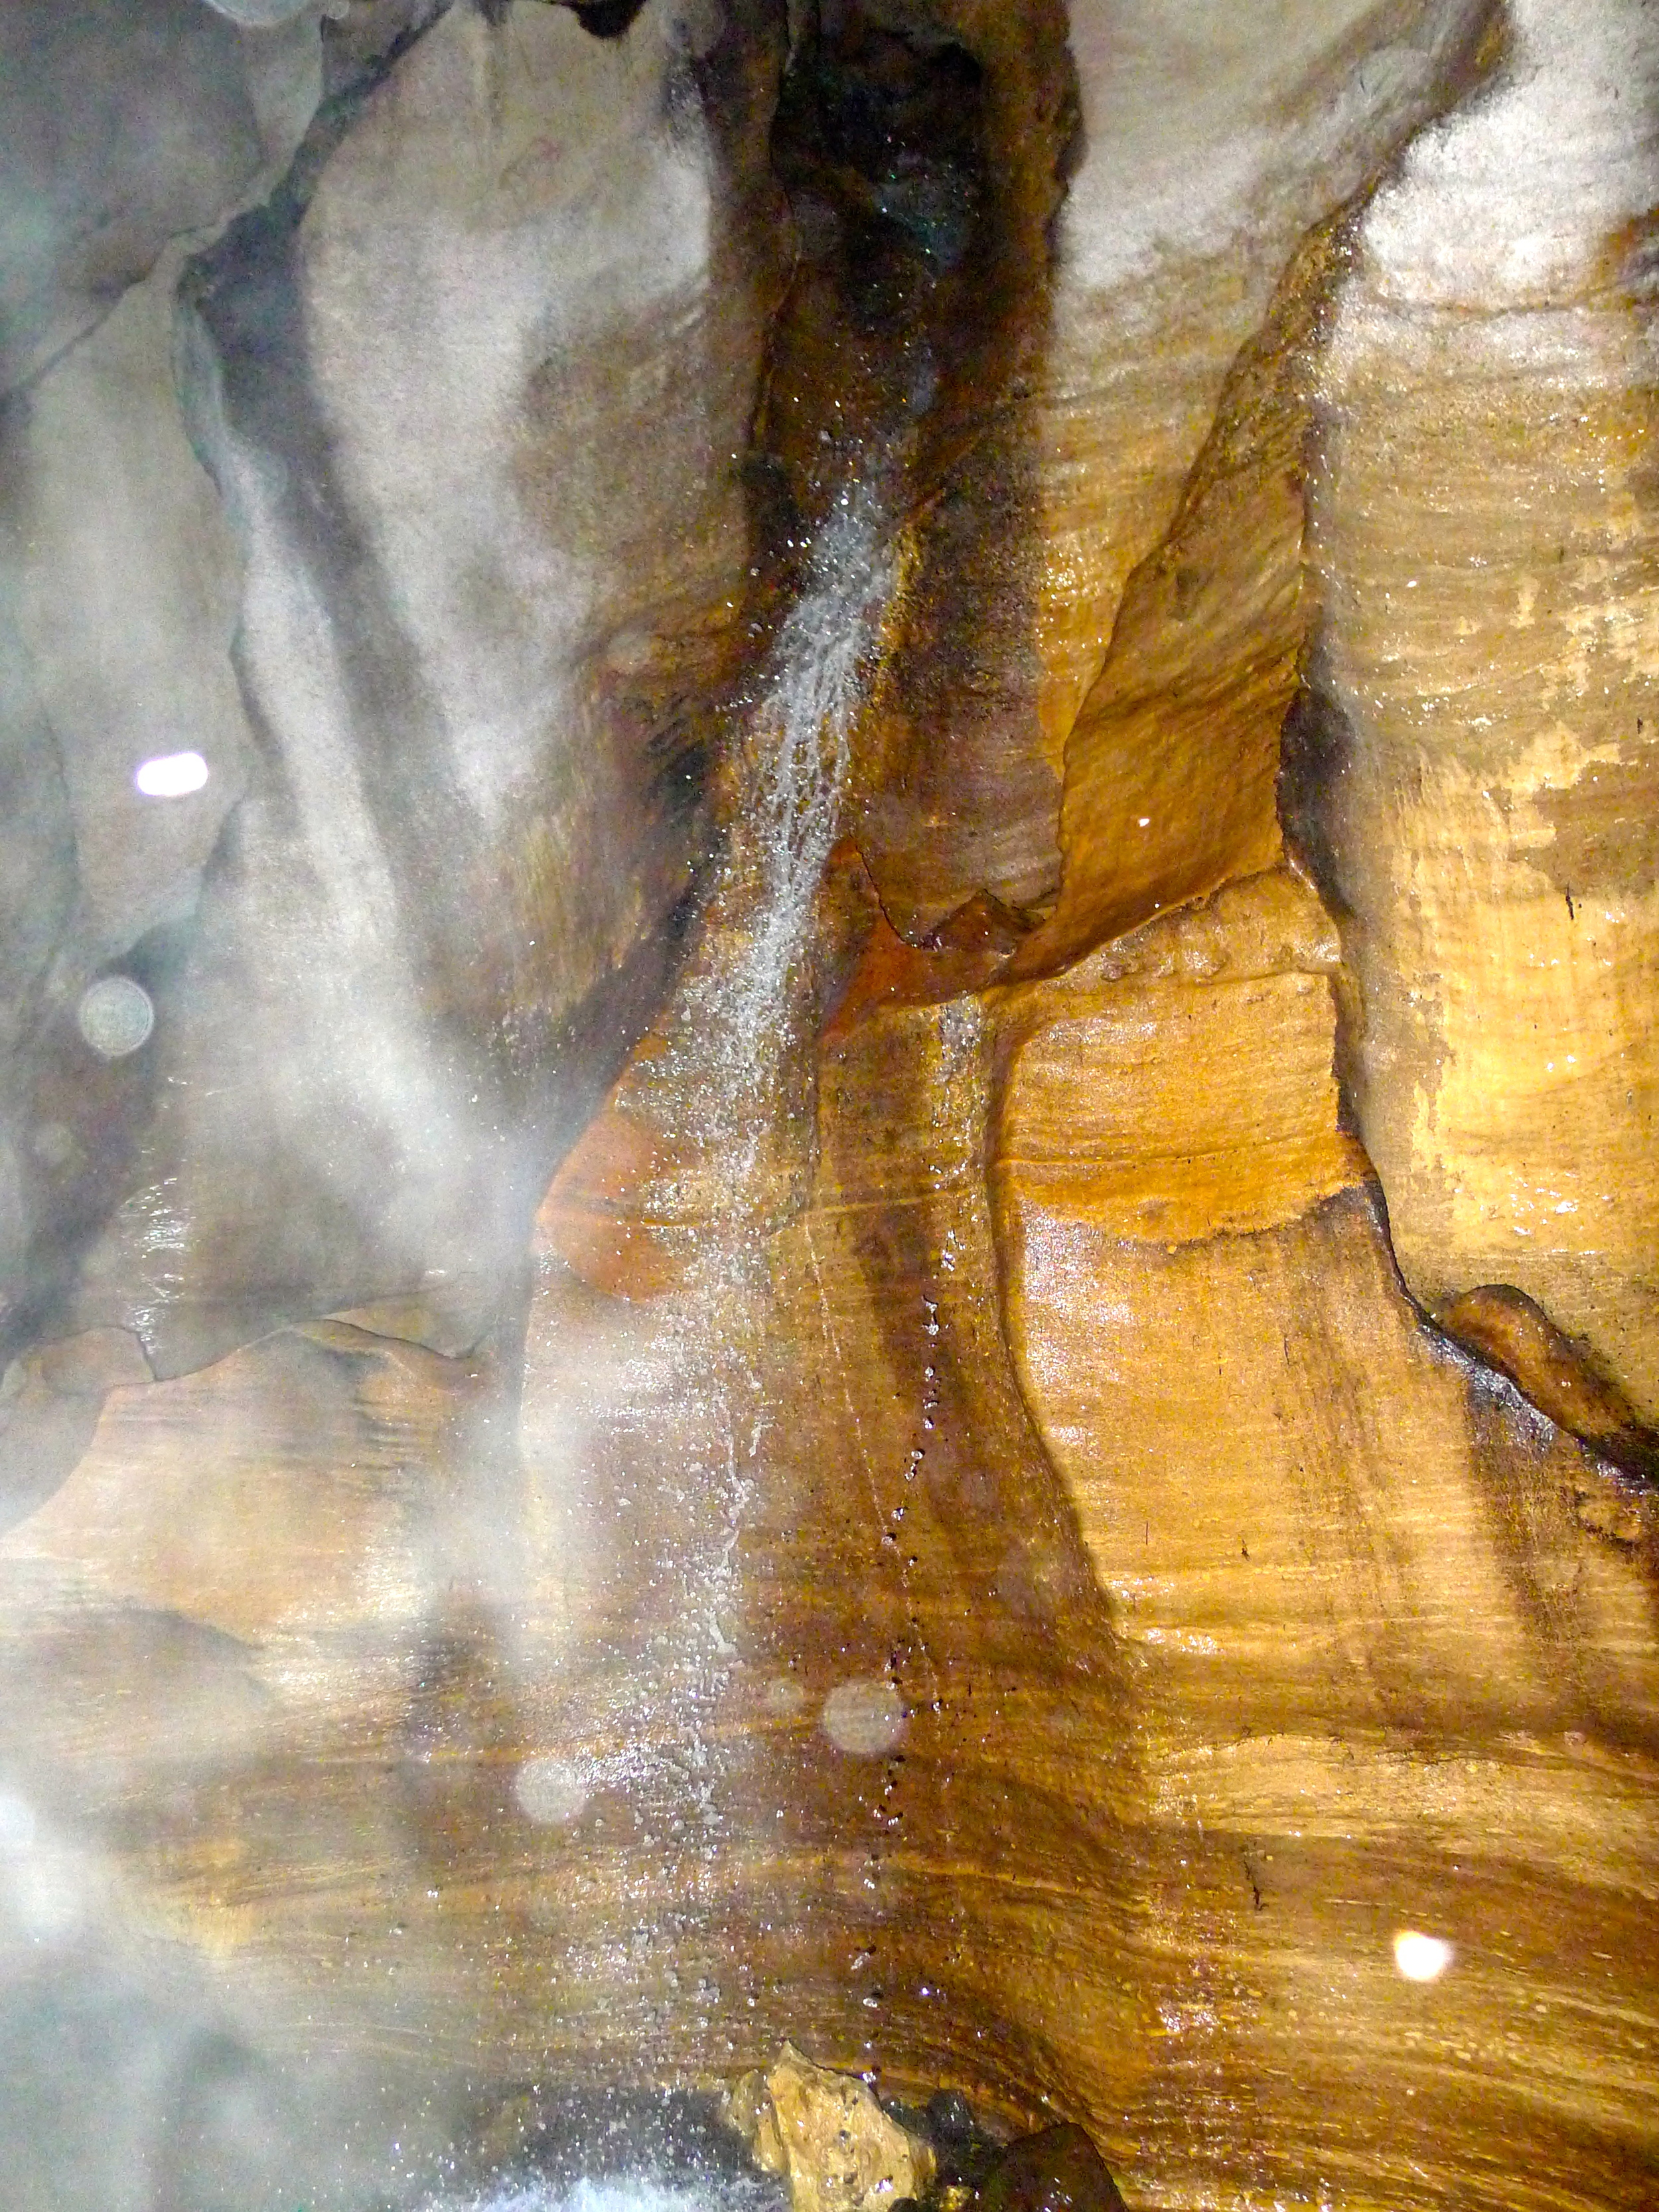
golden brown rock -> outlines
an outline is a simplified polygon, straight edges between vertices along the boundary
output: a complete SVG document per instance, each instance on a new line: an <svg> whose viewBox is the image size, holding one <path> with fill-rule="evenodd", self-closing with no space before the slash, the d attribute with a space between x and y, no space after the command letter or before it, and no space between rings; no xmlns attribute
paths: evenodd
<svg viewBox="0 0 1659 2212"><path fill-rule="evenodd" d="M1222 395L1216 424L1188 483L1167 538L1128 580L1104 665L1068 737L1061 841L1066 863L1054 915L1015 956L1014 972L1033 975L1063 964L1163 909L1272 866L1281 850L1274 796L1280 726L1296 693L1308 611L1303 595L1301 465L1308 430L1310 349L1344 246L1340 223L1316 233L1288 272L1267 325L1235 368Z"/></svg>
<svg viewBox="0 0 1659 2212"><path fill-rule="evenodd" d="M668 1166L649 1127L614 1100L608 1101L570 1152L554 1178L538 1216L538 1241L546 1251L558 1255L580 1278L602 1292L631 1297L655 1296L670 1287L682 1272L650 1218L648 1187Z"/></svg>
<svg viewBox="0 0 1659 2212"><path fill-rule="evenodd" d="M726 2095L724 2115L747 2142L758 2166L787 2181L793 2212L880 2212L900 2199L919 2197L932 2179L935 2163L930 2146L884 2112L865 2082L814 2064L787 2042L770 2067L743 2076Z"/></svg>
<svg viewBox="0 0 1659 2212"><path fill-rule="evenodd" d="M1443 1304L1434 1316L1448 1334L1516 1383L1540 1410L1562 1427L1578 1436L1621 1471L1650 1482L1659 1472L1659 1455L1653 1433L1644 1426L1620 1393L1595 1373L1581 1349L1563 1335L1532 1301L1509 1285L1481 1285Z"/></svg>
<svg viewBox="0 0 1659 2212"><path fill-rule="evenodd" d="M1349 1054L1357 1122L1388 1196L1391 1234L1407 1281L1431 1307L1483 1284L1512 1285L1575 1340L1650 1425L1659 1413L1659 1186L1653 1175L1657 1028L1650 1018L1659 750L1653 713L1655 523L1650 451L1655 400L1644 236L1654 188L1646 121L1627 120L1620 77L1645 66L1640 11L1592 9L1575 37L1547 10L1521 10L1522 53L1500 95L1424 144L1372 210L1326 367L1313 550L1328 610L1304 758L1312 854L1342 927L1353 987ZM1496 265L1474 243L1500 198L1509 244ZM1558 162L1534 127L1543 113L1572 119Z"/></svg>
<svg viewBox="0 0 1659 2212"><path fill-rule="evenodd" d="M1039 1202L1122 1236L1179 1244L1270 1227L1364 1177L1364 1156L1339 1127L1332 1053L1334 1002L1328 976L1272 959L1253 959L1248 946L1242 958L1198 974L1114 978L1090 990L1085 975L1073 969L1050 994L1010 994L1004 1005L1035 1018L1012 1023L1003 1062L996 1175ZM1212 902L1246 932L1260 926L1251 903L1270 906L1289 879L1264 875ZM1181 917L1182 934L1194 933L1194 918Z"/></svg>
<svg viewBox="0 0 1659 2212"><path fill-rule="evenodd" d="M1070 13L1085 116L1085 152L1068 202L1036 437L1042 523L1036 596L1041 744L1068 787L1060 836L1072 884L1055 923L1086 944L1094 905L1109 922L1112 884L1139 916L1170 902L1156 869L1222 880L1229 842L1243 840L1263 866L1275 850L1261 775L1272 741L1271 635L1255 635L1232 670L1213 630L1231 620L1226 599L1290 592L1301 461L1293 416L1306 405L1309 358L1279 358L1261 334L1276 320L1316 318L1318 260L1411 133L1492 70L1503 48L1502 20L1490 5L1376 10L1299 3L1279 9L1272 40L1259 40L1233 9L1194 4L1177 14L1077 0ZM1146 842L1175 836L1170 817L1144 805L1111 809L1112 773L1179 782L1184 761L1196 788L1208 775L1214 820L1196 831L1192 860ZM1242 790L1207 765L1206 690L1218 684L1224 745L1241 746ZM1147 604L1175 580L1183 623L1152 643ZM1156 681L1176 678L1167 735L1150 700ZM1160 678L1139 685L1135 670L1151 645ZM1193 534L1188 557L1170 552L1171 532ZM1245 669L1270 684L1251 701Z"/></svg>

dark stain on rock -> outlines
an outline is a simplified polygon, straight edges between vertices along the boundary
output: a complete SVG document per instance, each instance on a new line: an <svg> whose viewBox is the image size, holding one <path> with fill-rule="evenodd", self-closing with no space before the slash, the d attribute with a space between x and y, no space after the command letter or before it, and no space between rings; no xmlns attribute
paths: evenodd
<svg viewBox="0 0 1659 2212"><path fill-rule="evenodd" d="M1115 2183L1088 2135L1076 2124L1060 2124L1019 2140L1009 2147L977 2192L980 2212L1127 2212Z"/></svg>
<svg viewBox="0 0 1659 2212"><path fill-rule="evenodd" d="M843 246L846 293L854 313L879 328L906 313L926 270L955 272L967 258L986 210L984 71L959 44L906 38L851 9L833 33L820 21L816 35L803 43L785 78L774 131L774 161L810 236Z"/></svg>
<svg viewBox="0 0 1659 2212"><path fill-rule="evenodd" d="M755 447L787 476L806 540L845 483L849 455L878 484L895 529L908 521L915 556L891 636L883 694L865 715L855 744L853 830L900 933L921 939L978 890L1014 905L1042 902L1057 881L1058 779L1031 739L1041 671L1035 647L1033 408L1048 339L1054 221L1080 142L1079 106L1062 10L1036 0L953 33L927 7L827 3L804 11L779 97L772 163L788 196L799 252L790 290L777 319Z"/></svg>
<svg viewBox="0 0 1659 2212"><path fill-rule="evenodd" d="M1554 831L1553 841L1530 856L1557 888L1576 902L1595 896L1622 898L1646 890L1659 875L1659 750L1638 745L1615 762L1594 762L1567 787L1544 787L1537 793L1535 805Z"/></svg>
<svg viewBox="0 0 1659 2212"><path fill-rule="evenodd" d="M599 40L614 40L625 35L644 8L647 0L548 0L548 4L567 7L575 16L583 30ZM513 0L475 0L480 14L493 25L503 23L510 14Z"/></svg>
<svg viewBox="0 0 1659 2212"><path fill-rule="evenodd" d="M42 1184L70 1166L71 1133L41 1124L32 1097L52 1054L53 1020L73 986L61 969L78 886L75 835L57 743L27 678L18 641L0 616L0 1162L9 1153L13 1176L9 1200L0 1200L0 1368L13 1345L29 1332L23 1310L34 1301L33 1252L42 1235L52 1233ZM7 451L0 417L0 458Z"/></svg>
<svg viewBox="0 0 1659 2212"><path fill-rule="evenodd" d="M605 40L618 38L627 32L646 3L646 0L564 0L564 4L571 5L583 29L596 38Z"/></svg>
<svg viewBox="0 0 1659 2212"><path fill-rule="evenodd" d="M1316 648L1280 732L1280 758L1277 789L1278 811L1288 850L1312 880L1328 912L1340 921L1352 914L1342 878L1341 861L1331 817L1340 809L1341 787L1354 757L1355 735L1351 720L1334 696L1334 687L1318 663L1323 659Z"/></svg>
<svg viewBox="0 0 1659 2212"><path fill-rule="evenodd" d="M487 1881L517 1848L521 1821L513 1802L514 1777L526 1749L508 1661L500 1644L497 1626L488 1609L465 1595L456 1595L434 1620L416 1656L399 1747L402 1789L417 1846L430 1876L439 1883Z"/></svg>

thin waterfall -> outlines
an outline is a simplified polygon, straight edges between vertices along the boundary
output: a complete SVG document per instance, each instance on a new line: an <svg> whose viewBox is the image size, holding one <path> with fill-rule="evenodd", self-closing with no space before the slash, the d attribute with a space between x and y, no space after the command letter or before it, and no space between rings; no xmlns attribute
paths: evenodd
<svg viewBox="0 0 1659 2212"><path fill-rule="evenodd" d="M688 1041L684 1095L704 1145L717 1155L719 1195L686 1295L672 1323L676 1389L698 1402L703 1450L688 1468L687 1537L679 1563L684 1632L677 1672L686 1688L684 1783L707 1844L715 1842L718 1765L702 1718L714 1708L740 1647L736 1612L743 1587L738 1547L774 1412L763 1382L768 1260L767 1182L778 1154L792 1142L787 1050L807 1012L803 963L824 866L839 832L854 728L898 574L882 503L869 483L854 482L837 498L810 550L806 587L780 627L763 673L748 733L749 792L737 825L715 953L699 984Z"/></svg>
<svg viewBox="0 0 1659 2212"><path fill-rule="evenodd" d="M659 1495L676 1534L651 1579L652 1668L659 1687L652 1712L592 1712L576 1726L595 1748L532 1761L519 1793L533 1817L556 1820L599 1790L625 1791L684 1856L684 1892L692 1908L713 1876L741 1746L719 1725L735 1670L744 1660L743 1538L763 1474L769 1436L786 1414L768 1377L771 1239L789 1210L777 1200L780 1170L796 1191L811 1139L809 1052L791 1048L811 1018L807 954L823 872L841 826L857 721L902 568L880 495L860 480L836 498L806 555L805 589L779 626L734 738L738 781L728 858L695 961L660 1024L661 1048L647 1055L643 1103L671 1157L688 1162L692 1197L675 1231L683 1270L676 1290L617 1316L617 1364L595 1393L573 1361L568 1415L543 1414L544 1437L592 1430L616 1439L617 1480Z"/></svg>
<svg viewBox="0 0 1659 2212"><path fill-rule="evenodd" d="M808 587L781 625L769 659L757 718L754 746L762 777L754 801L753 833L761 844L761 895L748 951L732 980L730 1010L732 1075L739 1090L753 1090L776 1052L792 1011L791 978L803 948L817 889L838 830L855 714L895 580L893 556L879 501L867 483L843 490L812 545Z"/></svg>
<svg viewBox="0 0 1659 2212"><path fill-rule="evenodd" d="M651 1668L657 1687L648 1710L599 1706L577 1715L567 1743L523 1768L516 1788L531 1817L560 1824L602 1791L623 1794L676 1862L677 1914L652 1940L684 1944L690 1974L706 1915L720 1910L722 1848L743 1812L750 1741L727 1725L737 1671L759 1656L744 1615L743 1540L767 1476L768 1443L788 1418L769 1364L771 1240L788 1212L773 1201L780 1159L794 1172L811 1142L810 1091L796 1083L810 1057L810 944L823 868L842 826L857 716L869 693L884 623L902 571L880 497L860 483L837 498L806 556L805 589L779 627L738 729L740 781L727 862L695 962L660 1024L661 1049L647 1055L645 1100L670 1153L694 1163L694 1218L682 1223L684 1270L678 1289L617 1313L617 1364L595 1398L572 1357L570 1430L606 1429L617 1448L613 1480L654 1492L675 1535L645 1571ZM528 2181L473 2203L506 2212L657 2212L661 2191L643 2171L613 2207ZM735 2201L724 2184L659 2212L712 2212ZM720 2010L721 1991L699 1980L711 2028Z"/></svg>
<svg viewBox="0 0 1659 2212"><path fill-rule="evenodd" d="M771 1181L780 1157L802 1140L803 1101L791 1097L789 1042L807 1015L803 963L823 872L839 830L855 720L898 573L879 498L868 483L855 480L839 494L809 551L805 589L779 627L750 707L744 755L747 773L704 951L671 1017L681 1135L709 1159L708 1205L684 1292L664 1307L658 1348L665 1431L681 1446L677 1465L672 1445L653 1474L678 1489L682 1534L672 1573L678 1588L678 1626L660 1651L672 1710L667 1756L684 1826L712 1867L720 1835L719 1784L728 1753L717 1755L708 1726L740 1652L741 1537L775 1411L763 1381Z"/></svg>

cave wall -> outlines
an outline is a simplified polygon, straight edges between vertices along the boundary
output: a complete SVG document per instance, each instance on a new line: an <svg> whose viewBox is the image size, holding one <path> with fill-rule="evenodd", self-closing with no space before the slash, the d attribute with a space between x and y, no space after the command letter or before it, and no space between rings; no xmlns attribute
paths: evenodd
<svg viewBox="0 0 1659 2212"><path fill-rule="evenodd" d="M68 35L9 25L32 115L61 83L195 85L175 174L108 140L8 286L6 449L7 1376L0 1395L0 1986L15 2203L364 2202L438 2153L476 2102L554 2081L709 2081L793 2039L901 2089L951 2081L1008 2120L1085 2119L1136 2205L1644 2206L1652 2199L1656 1696L1651 307L1655 25L1636 3L1227 8L878 0L864 6L351 7L258 27L155 2L143 58L94 9ZM773 753L824 656L842 781L780 786ZM86 988L116 972L150 994L154 1039L106 1061L76 1024ZM132 765L188 743L210 770L195 797L143 801ZM1456 1948L1432 1985L1397 1972L1392 1939L1415 1927ZM95 2095L118 2116L95 2144L56 2113Z"/></svg>

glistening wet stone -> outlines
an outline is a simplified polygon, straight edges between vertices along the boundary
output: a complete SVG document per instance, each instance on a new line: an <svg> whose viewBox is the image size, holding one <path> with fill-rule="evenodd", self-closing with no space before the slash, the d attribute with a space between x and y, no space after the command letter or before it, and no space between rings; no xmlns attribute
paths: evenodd
<svg viewBox="0 0 1659 2212"><path fill-rule="evenodd" d="M981 2212L1125 2212L1122 2197L1088 2134L1074 2124L1061 2124L1018 2141L1003 2154L976 2195Z"/></svg>

